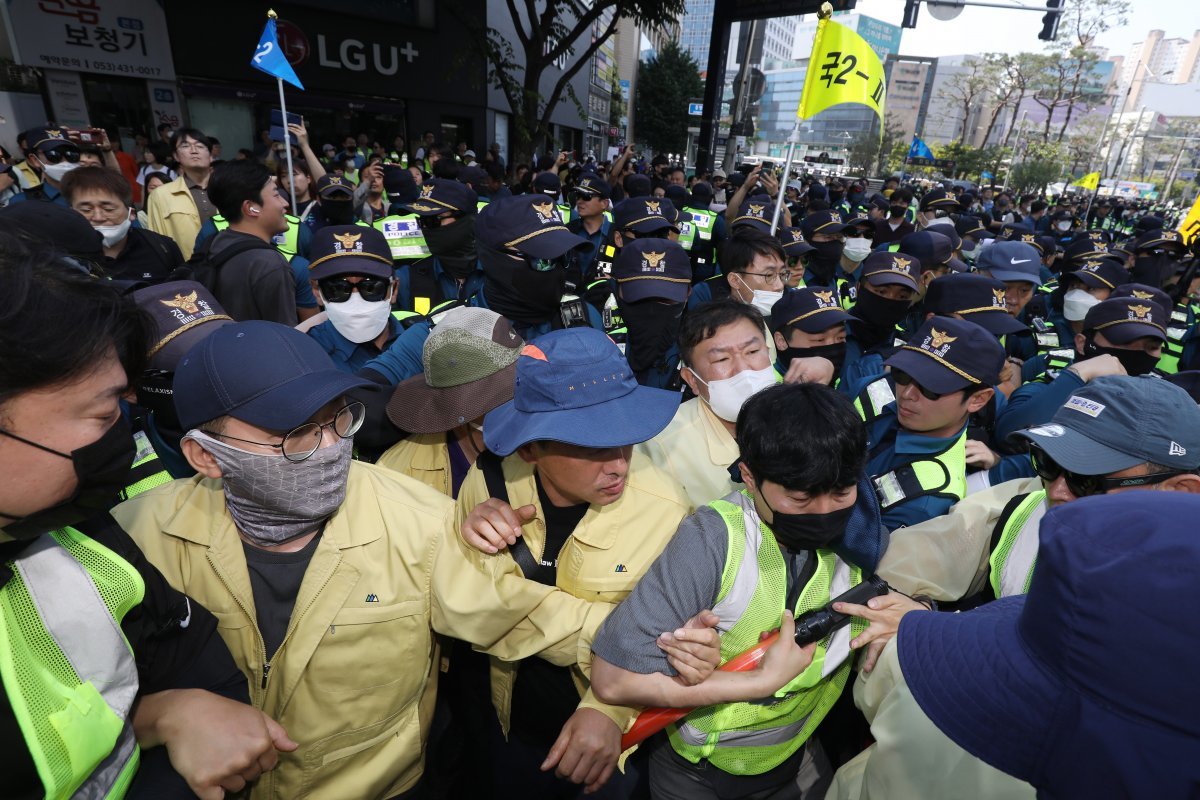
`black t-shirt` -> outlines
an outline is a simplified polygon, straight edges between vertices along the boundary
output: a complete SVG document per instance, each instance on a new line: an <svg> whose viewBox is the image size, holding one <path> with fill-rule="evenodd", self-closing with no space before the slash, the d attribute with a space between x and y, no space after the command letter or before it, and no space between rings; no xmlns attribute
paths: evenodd
<svg viewBox="0 0 1200 800"><path fill-rule="evenodd" d="M243 546L253 593L258 626L264 640L268 661L272 658L285 637L298 593L306 571L321 537L319 533L300 550L293 552L276 552L263 550L243 542Z"/></svg>
<svg viewBox="0 0 1200 800"><path fill-rule="evenodd" d="M115 259L106 259L103 267L110 277L123 280L147 281L151 283L164 283L175 269L184 265L185 261L177 244L170 238L145 229L131 228L128 233L125 247Z"/></svg>
<svg viewBox="0 0 1200 800"><path fill-rule="evenodd" d="M519 665L513 691L510 716L511 734L526 742L551 745L557 739L562 727L574 712L580 700L568 668L556 666L542 659L534 657L522 660ZM540 575L527 577L552 586L555 581L557 559L562 548L588 510L587 503L557 508L548 499L540 479L535 474L540 504L546 527L546 542L541 559Z"/></svg>
<svg viewBox="0 0 1200 800"><path fill-rule="evenodd" d="M250 702L246 681L217 632L216 618L198 603L172 588L118 524L107 513L75 528L124 558L139 572L146 586L143 602L125 615L121 626L135 656L140 682L139 697L168 689L201 688L241 702ZM0 690L0 774L3 778L3 795L6 800L42 800L44 790L6 692ZM142 765L127 797L132 798L194 798L184 781L170 767L165 747L156 747L142 753ZM0 587L14 577L8 563L22 552L30 542L20 541L0 544Z"/></svg>

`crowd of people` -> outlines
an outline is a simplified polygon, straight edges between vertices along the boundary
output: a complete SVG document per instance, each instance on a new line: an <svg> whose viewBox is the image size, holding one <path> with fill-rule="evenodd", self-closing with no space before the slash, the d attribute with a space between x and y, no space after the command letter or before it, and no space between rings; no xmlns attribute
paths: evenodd
<svg viewBox="0 0 1200 800"><path fill-rule="evenodd" d="M698 174L627 147L609 164L562 150L512 168L491 148L352 136L314 151L304 125L288 126L295 144L262 140L223 162L217 140L194 128L162 129L134 155L49 125L22 134L23 160L0 172L0 465L0 722L6 797L267 798L860 798L1191 797L1200 791L1200 691L1187 666L1198 623L1178 607L1200 565L1192 523L1200 504L1200 248L1152 206L1073 195L1042 197L986 188L785 174L764 165ZM651 707L691 710L668 725L648 728ZM815 612L844 622L805 639ZM727 668L757 647L750 669Z"/></svg>

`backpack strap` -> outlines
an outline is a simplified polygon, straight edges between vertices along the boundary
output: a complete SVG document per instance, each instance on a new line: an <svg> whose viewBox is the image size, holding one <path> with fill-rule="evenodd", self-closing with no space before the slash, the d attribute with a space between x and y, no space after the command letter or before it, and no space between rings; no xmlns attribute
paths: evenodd
<svg viewBox="0 0 1200 800"><path fill-rule="evenodd" d="M492 498L511 504L502 469L502 459L490 451L484 450L477 458L476 463L483 474L489 494ZM508 546L510 554L525 577L535 575L541 566L530 550L523 537L518 536L514 545Z"/></svg>

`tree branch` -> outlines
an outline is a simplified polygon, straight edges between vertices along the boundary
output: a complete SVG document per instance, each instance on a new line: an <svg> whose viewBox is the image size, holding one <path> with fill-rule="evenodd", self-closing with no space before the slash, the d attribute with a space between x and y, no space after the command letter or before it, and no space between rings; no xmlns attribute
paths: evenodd
<svg viewBox="0 0 1200 800"><path fill-rule="evenodd" d="M615 13L606 30L589 45L571 67L563 71L546 101L546 105L539 118L539 126L543 128L547 127L554 107L565 88L584 65L589 63L596 52L611 36L615 30L619 21L619 16Z"/></svg>
<svg viewBox="0 0 1200 800"><path fill-rule="evenodd" d="M505 0L510 14L519 40L523 50L528 50L530 42L530 38L526 35L519 12L516 6L515 0Z"/></svg>

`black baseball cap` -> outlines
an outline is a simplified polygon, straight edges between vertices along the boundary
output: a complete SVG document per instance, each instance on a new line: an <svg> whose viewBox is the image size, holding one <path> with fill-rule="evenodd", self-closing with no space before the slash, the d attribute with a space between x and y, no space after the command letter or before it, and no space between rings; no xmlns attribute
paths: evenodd
<svg viewBox="0 0 1200 800"><path fill-rule="evenodd" d="M638 234L652 234L670 229L676 231L675 222L677 212L673 204L664 198L655 198L647 196L629 198L617 204L613 209L613 227L617 230L631 230Z"/></svg>
<svg viewBox="0 0 1200 800"><path fill-rule="evenodd" d="M920 211L939 210L953 212L960 210L960 204L956 198L949 195L947 191L943 188L938 187L930 190L922 197L919 207Z"/></svg>
<svg viewBox="0 0 1200 800"><path fill-rule="evenodd" d="M575 188L576 192L594 197L611 198L611 188L607 182L597 176L588 174L581 177Z"/></svg>
<svg viewBox="0 0 1200 800"><path fill-rule="evenodd" d="M986 228L979 217L964 214L959 217L955 224L955 229L959 236L964 238L969 236L978 240L995 238L995 235Z"/></svg>
<svg viewBox="0 0 1200 800"><path fill-rule="evenodd" d="M353 197L354 185L343 177L327 173L316 181L316 192L319 197L327 199L339 194L345 195L347 197Z"/></svg>
<svg viewBox="0 0 1200 800"><path fill-rule="evenodd" d="M586 240L570 232L564 223L553 200L542 194L531 194L493 200L479 212L476 223L476 238L479 243L495 250L514 249L535 258L555 258L575 249L589 246Z"/></svg>
<svg viewBox="0 0 1200 800"><path fill-rule="evenodd" d="M356 225L336 225L321 227L313 236L310 248L309 277L319 280L337 275L364 275L391 279L394 274L393 261L387 240L383 233L372 227Z"/></svg>
<svg viewBox="0 0 1200 800"><path fill-rule="evenodd" d="M917 291L920 265L916 258L899 252L876 251L869 254L862 263L861 279L874 286L899 285Z"/></svg>
<svg viewBox="0 0 1200 800"><path fill-rule="evenodd" d="M844 232L846 224L840 212L829 210L821 210L807 214L799 226L806 239L811 240L812 236L817 233L828 234L840 234Z"/></svg>
<svg viewBox="0 0 1200 800"><path fill-rule="evenodd" d="M532 181L532 191L556 198L561 191L561 181L558 175L552 171L544 171L537 174Z"/></svg>
<svg viewBox="0 0 1200 800"><path fill-rule="evenodd" d="M944 266L950 266L953 254L953 249L951 241L947 236L935 231L923 230L906 235L900 241L898 252L913 257L919 262L918 271L933 269Z"/></svg>
<svg viewBox="0 0 1200 800"><path fill-rule="evenodd" d="M807 242L800 228L794 227L781 227L777 232L777 236L787 256L791 258L797 258L817 249Z"/></svg>
<svg viewBox="0 0 1200 800"><path fill-rule="evenodd" d="M934 316L927 320L907 343L885 361L885 365L907 372L921 386L937 393L946 394L969 387L984 388L997 384L1005 361L1005 351L993 334L974 322L939 316Z"/></svg>
<svg viewBox="0 0 1200 800"><path fill-rule="evenodd" d="M823 332L834 326L854 319L839 306L834 290L815 287L806 287L785 292L782 298L773 305L768 323L772 332L780 332L786 327L793 325L805 332L815 334Z"/></svg>
<svg viewBox="0 0 1200 800"><path fill-rule="evenodd" d="M1076 270L1069 273L1091 288L1106 288L1112 290L1130 281L1130 276L1119 258L1104 257L1086 261Z"/></svg>
<svg viewBox="0 0 1200 800"><path fill-rule="evenodd" d="M1181 255L1187 250L1182 235L1178 230L1167 230L1159 229L1148 231L1138 236L1134 245L1135 251L1142 251L1160 248L1174 250L1177 255Z"/></svg>
<svg viewBox="0 0 1200 800"><path fill-rule="evenodd" d="M648 299L658 299L681 303L687 299L691 283L692 272L690 258L681 245L668 239L658 238L638 238L622 248L612 267L612 276L619 288L621 300L633 302Z"/></svg>
<svg viewBox="0 0 1200 800"><path fill-rule="evenodd" d="M1081 263L1104 256L1109 252L1106 246L1086 236L1073 238L1063 249L1063 256L1065 261L1071 263Z"/></svg>
<svg viewBox="0 0 1200 800"><path fill-rule="evenodd" d="M938 277L930 283L923 301L923 310L942 316L957 315L977 324L997 337L1024 331L1029 328L1007 313L1005 301L1005 285L1001 281L974 273L954 273Z"/></svg>
<svg viewBox="0 0 1200 800"><path fill-rule="evenodd" d="M422 184L419 197L403 207L408 211L421 216L436 216L447 212L464 213L472 213L476 211L479 195L469 186L456 180L448 179L432 179Z"/></svg>
<svg viewBox="0 0 1200 800"><path fill-rule="evenodd" d="M1088 332L1101 332L1107 340L1122 346L1142 337L1151 337L1166 342L1165 323L1165 311L1156 302L1122 297L1110 297L1089 309L1083 321L1083 331Z"/></svg>

